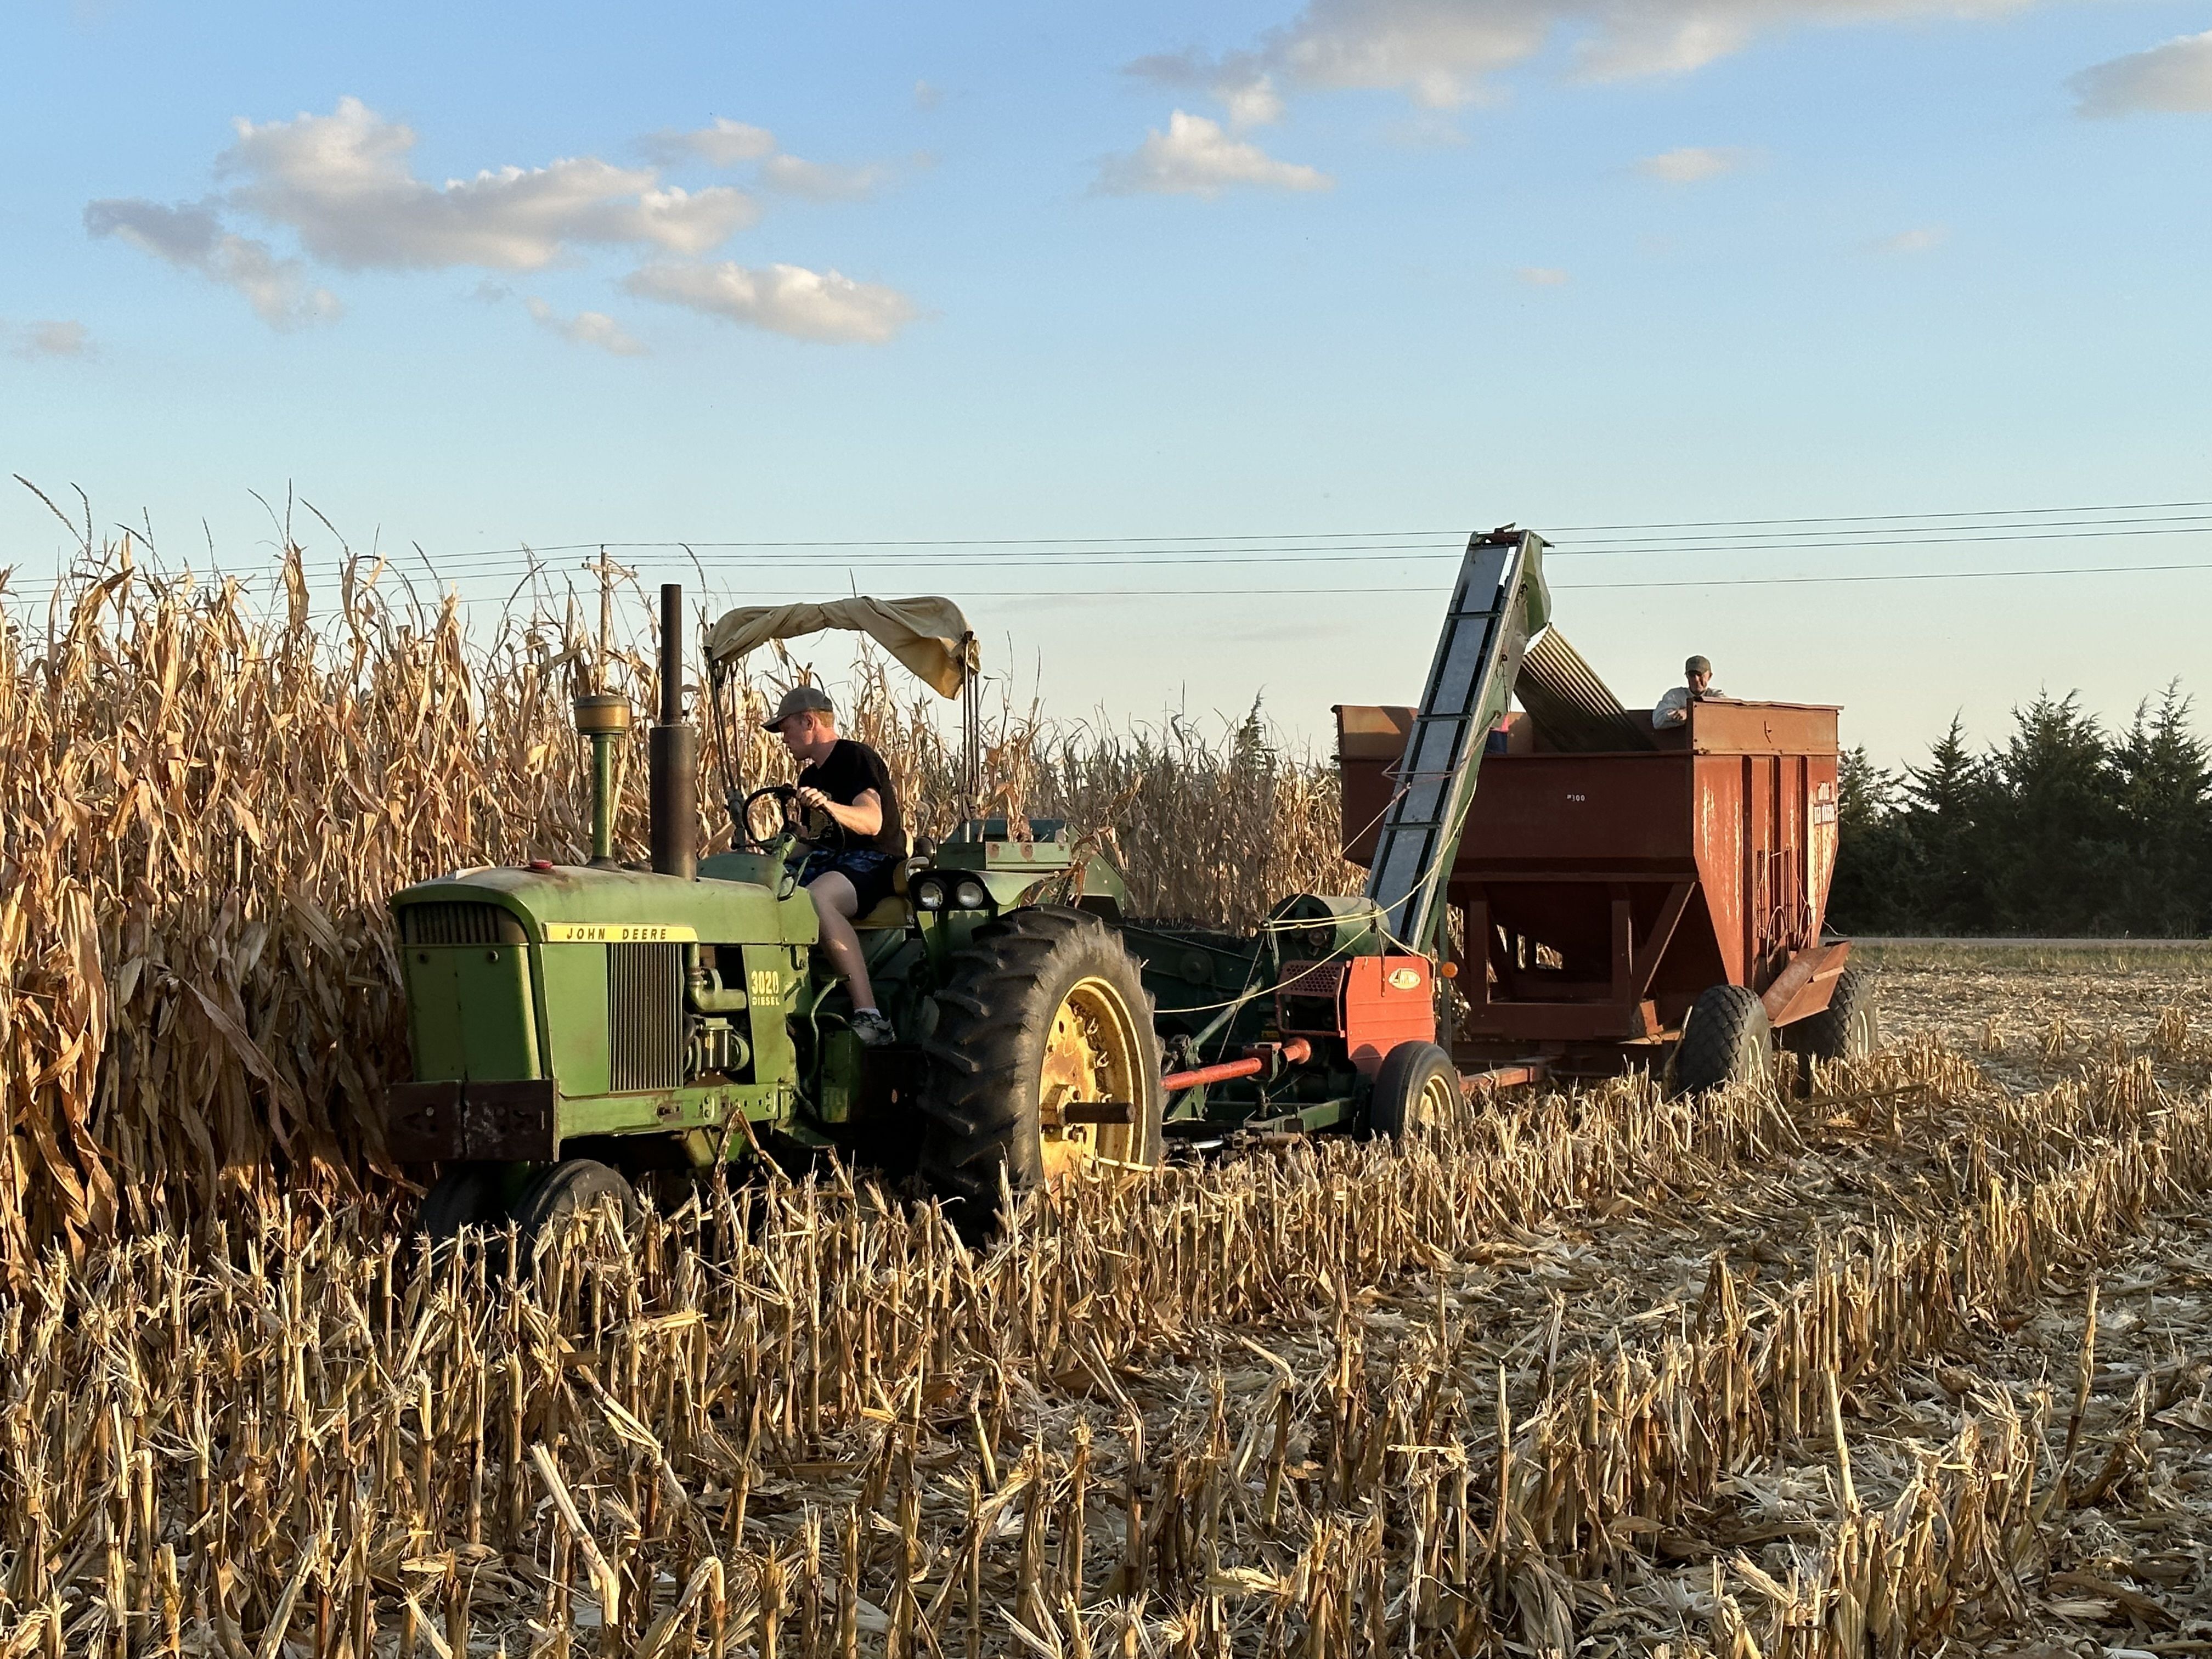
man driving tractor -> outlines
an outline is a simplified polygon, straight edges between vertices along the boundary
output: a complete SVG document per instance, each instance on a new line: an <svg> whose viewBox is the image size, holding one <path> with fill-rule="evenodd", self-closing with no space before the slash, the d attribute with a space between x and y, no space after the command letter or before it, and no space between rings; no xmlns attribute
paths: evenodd
<svg viewBox="0 0 2212 1659"><path fill-rule="evenodd" d="M854 1009L850 1028L863 1044L877 1048L896 1041L894 1029L879 1011L853 920L873 908L891 893L898 864L908 851L899 805L887 767L878 754L866 744L838 736L832 700L817 685L793 686L767 724L801 766L794 798L785 809L809 849L799 876L819 918L822 947L837 972L847 980Z"/></svg>

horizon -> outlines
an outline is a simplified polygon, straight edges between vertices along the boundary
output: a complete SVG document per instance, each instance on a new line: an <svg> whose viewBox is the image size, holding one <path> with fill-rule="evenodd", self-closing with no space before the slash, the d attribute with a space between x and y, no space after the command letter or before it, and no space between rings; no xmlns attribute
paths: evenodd
<svg viewBox="0 0 2212 1659"><path fill-rule="evenodd" d="M1256 714L1276 750L1304 764L1334 764L1334 724L1316 731L1292 727L1257 693L1245 702L1194 708L1186 697L1151 708L1095 707L1074 713L1047 705L1039 680L1020 681L1018 671L995 665L987 654L981 687L1008 709L1027 702L1046 727L1126 732L1196 723L1212 741L1225 741ZM2190 730L2212 745L2212 726L2198 710L2196 696L2175 678L2148 690L2117 714L2088 707L2081 688L2044 685L2011 702L1989 730L1976 730L1958 710L1929 732L1916 752L1886 757L1852 738L1846 722L1838 750L1861 751L1892 782L1904 784L1948 735L1955 720L1960 737L1977 759L1995 758L2038 702L2073 706L2115 744L2137 719L2150 720L2168 695L2177 697ZM23 611L82 592L133 548L132 568L154 580L234 581L248 614L268 615L274 607L257 585L272 573L264 569L243 576L214 563L204 572L149 556L144 535L118 526L118 538L100 547L90 561L79 556L44 595L19 590L10 580L15 573L0 563L0 605ZM789 641L792 666L841 694L865 675L888 672L895 696L904 689L951 742L954 704L930 696L919 681L903 680L897 663L861 635L828 632ZM658 619L658 597L652 586L639 580L612 581L611 648L647 660ZM412 619L436 617L447 596L416 592L398 562L390 562L374 584L396 613ZM576 607L588 634L600 592L573 587L557 597L535 592L529 608L506 605L488 611L501 621L539 619L569 604ZM336 611L316 603L343 564L320 566L302 556L312 623L330 623ZM684 581L693 644L725 605L703 603L696 586ZM462 619L474 648L489 648L478 616L489 609L481 602L460 600ZM1374 700L1407 707L1418 702L1425 666L1415 670L1404 696ZM760 672L763 659L756 656L746 672L773 689L792 676ZM9 622L20 629L32 619L17 613ZM1631 714L1649 708L1623 700ZM356 549L356 568L371 558ZM1788 702L1790 698L1747 698L1751 701Z"/></svg>

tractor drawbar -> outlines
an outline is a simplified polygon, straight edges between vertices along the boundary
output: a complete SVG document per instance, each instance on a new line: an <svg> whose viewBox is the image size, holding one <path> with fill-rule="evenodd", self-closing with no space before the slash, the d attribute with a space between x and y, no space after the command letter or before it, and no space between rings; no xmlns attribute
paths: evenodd
<svg viewBox="0 0 2212 1659"><path fill-rule="evenodd" d="M696 820L697 731L684 720L682 589L679 584L664 584L660 589L659 718L649 733L649 835L653 872L696 880L697 866Z"/></svg>
<svg viewBox="0 0 2212 1659"><path fill-rule="evenodd" d="M1165 1075L1161 1081L1164 1091L1172 1093L1199 1086L1257 1075L1274 1063L1300 1065L1311 1059L1311 1045L1304 1038L1292 1038L1284 1042L1257 1044L1243 1059Z"/></svg>

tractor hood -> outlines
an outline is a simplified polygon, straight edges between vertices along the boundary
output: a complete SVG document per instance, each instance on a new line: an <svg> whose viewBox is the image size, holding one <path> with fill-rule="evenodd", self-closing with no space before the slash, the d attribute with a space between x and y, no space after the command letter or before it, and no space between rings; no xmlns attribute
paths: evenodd
<svg viewBox="0 0 2212 1659"><path fill-rule="evenodd" d="M977 667L978 657L974 635L959 608L948 599L925 597L893 600L857 597L825 602L736 609L726 613L708 629L704 644L708 661L718 671L769 641L834 629L864 632L873 637L908 669L946 699L959 696L966 674Z"/></svg>
<svg viewBox="0 0 2212 1659"><path fill-rule="evenodd" d="M406 939L446 933L446 927L410 927L411 914L426 906L478 906L513 919L530 943L604 943L814 944L818 935L813 904L802 891L779 900L774 890L754 881L686 878L644 872L553 865L545 868L494 866L465 871L416 884L394 895L391 902Z"/></svg>

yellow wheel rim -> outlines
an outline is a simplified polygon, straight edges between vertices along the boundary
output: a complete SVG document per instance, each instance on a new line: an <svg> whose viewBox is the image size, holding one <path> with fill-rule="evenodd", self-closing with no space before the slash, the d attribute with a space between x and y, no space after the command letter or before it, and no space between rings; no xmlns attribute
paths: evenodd
<svg viewBox="0 0 2212 1659"><path fill-rule="evenodd" d="M1432 1128L1446 1121L1460 1098L1455 1079L1444 1073L1436 1072L1426 1078L1419 1092L1412 1103L1407 1127L1413 1130Z"/></svg>
<svg viewBox="0 0 2212 1659"><path fill-rule="evenodd" d="M1081 980L1066 993L1054 1013L1045 1042L1039 1081L1039 1116L1042 1176L1048 1185L1077 1170L1101 1164L1134 1168L1144 1167L1147 1079L1143 1076L1143 1047L1134 1014L1115 986L1095 975ZM1067 1108L1079 1102L1125 1102L1135 1106L1138 1121L1128 1124L1068 1122Z"/></svg>

